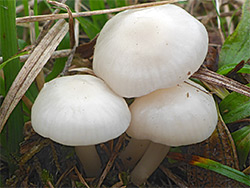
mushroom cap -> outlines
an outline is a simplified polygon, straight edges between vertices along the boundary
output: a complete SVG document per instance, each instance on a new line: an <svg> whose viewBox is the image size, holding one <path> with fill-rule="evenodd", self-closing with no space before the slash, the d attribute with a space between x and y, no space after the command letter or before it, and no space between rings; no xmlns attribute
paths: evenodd
<svg viewBox="0 0 250 188"><path fill-rule="evenodd" d="M127 131L128 135L137 139L147 139L152 141L170 146L177 146L193 144L200 142L208 138L212 133L216 127L218 118L215 103L212 96L203 88L194 82L188 81L187 83L183 83L171 88L165 89L160 89L149 94L136 99L135 100L130 107L132 117L130 126Z"/></svg>
<svg viewBox="0 0 250 188"><path fill-rule="evenodd" d="M123 133L128 127L131 119L131 115L128 107L124 99L113 92L101 79L88 75L76 75L57 78L45 84L43 89L40 92L32 108L31 119L32 125L35 131L42 136L47 137L59 143L70 146L87 145L92 145L107 141L117 137Z"/></svg>
<svg viewBox="0 0 250 188"><path fill-rule="evenodd" d="M168 4L159 6L129 10L117 14L106 23L101 31L96 43L93 62L93 69L96 75L100 77L119 95L125 97L138 97L144 95L161 88L166 88L174 86L182 82L192 75L199 68L206 56L208 45L208 35L204 26L197 20L183 9L177 6Z"/></svg>

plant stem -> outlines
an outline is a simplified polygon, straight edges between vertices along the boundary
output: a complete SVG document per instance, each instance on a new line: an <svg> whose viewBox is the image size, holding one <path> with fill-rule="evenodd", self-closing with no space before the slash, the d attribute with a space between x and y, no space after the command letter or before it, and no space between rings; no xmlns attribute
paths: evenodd
<svg viewBox="0 0 250 188"><path fill-rule="evenodd" d="M16 25L16 0L0 0L0 21L1 25L0 30L0 40L1 50L3 58L3 61L7 60L18 52L17 38ZM11 174L15 170L15 166L13 163L13 158L10 154L16 156L19 150L19 144L21 141L23 136L22 133L24 123L21 103L19 103L14 110L11 115L4 129L1 133L1 146L3 147L3 151L0 152L9 158L8 159ZM13 62L7 64L3 69L4 73L4 79L6 91L7 92L20 69L21 65L17 58L11 61Z"/></svg>

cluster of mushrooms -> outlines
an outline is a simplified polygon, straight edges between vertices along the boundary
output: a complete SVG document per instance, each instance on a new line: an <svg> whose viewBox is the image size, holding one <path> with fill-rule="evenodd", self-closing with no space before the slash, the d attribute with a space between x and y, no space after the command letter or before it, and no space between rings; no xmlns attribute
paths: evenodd
<svg viewBox="0 0 250 188"><path fill-rule="evenodd" d="M126 131L131 138L126 148L120 154L120 159L131 172L131 181L137 185L144 183L166 156L171 146L179 146L197 143L207 139L213 132L217 124L217 113L215 103L211 94L199 85L188 79L200 67L206 56L208 45L208 36L205 27L187 12L178 6L169 4L159 6L129 10L117 14L106 23L99 35L95 48L93 62L93 70L96 76L88 75L76 75L57 78L45 84L34 103L31 116L32 126L37 133L64 145L75 146L76 153L82 164L86 175L91 177L100 175L102 166L99 156L94 145L116 138ZM124 98L136 98L129 108Z"/></svg>

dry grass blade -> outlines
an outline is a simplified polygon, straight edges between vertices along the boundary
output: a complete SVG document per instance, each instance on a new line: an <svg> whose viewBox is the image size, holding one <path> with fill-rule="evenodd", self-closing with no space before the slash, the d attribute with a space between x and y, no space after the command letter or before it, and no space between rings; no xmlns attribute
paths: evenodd
<svg viewBox="0 0 250 188"><path fill-rule="evenodd" d="M84 185L88 188L90 188L88 184L87 183L78 170L76 166L74 166L74 169L76 173L79 178L79 179L83 185Z"/></svg>
<svg viewBox="0 0 250 188"><path fill-rule="evenodd" d="M168 1L163 1L148 3L139 4L135 5L127 6L118 8L101 10L94 11L90 11L75 13L72 14L74 18L77 17L83 17L95 15L113 13L118 12L130 9L140 8L152 6L161 5L165 4L174 3L182 1L187 1L185 0L170 0ZM23 23L30 22L43 21L60 19L64 19L69 17L70 16L66 13L64 14L59 14L55 15L49 14L51 15L30 16L26 17L16 18L16 23Z"/></svg>
<svg viewBox="0 0 250 188"><path fill-rule="evenodd" d="M70 66L74 56L76 48L75 32L74 29L74 19L71 11L69 7L65 4L54 1L47 0L47 2L54 5L59 7L64 8L67 10L69 17L68 15L69 19L69 26L70 42L70 46L72 49L72 50L69 55L68 59L62 72L61 75L65 75L65 74L68 70L68 69Z"/></svg>
<svg viewBox="0 0 250 188"><path fill-rule="evenodd" d="M75 169L75 167L73 167L69 169L64 172L57 181L55 185L55 187L59 187L59 185L63 179Z"/></svg>
<svg viewBox="0 0 250 188"><path fill-rule="evenodd" d="M75 40L74 27L74 21L72 13L69 7L66 5L65 4L54 1L47 0L47 2L56 6L64 8L67 10L69 19L69 26L70 40L70 44L71 48L73 48L75 44Z"/></svg>
<svg viewBox="0 0 250 188"><path fill-rule="evenodd" d="M118 141L116 145L114 150L113 151L107 164L100 178L97 186L98 188L101 187L102 184L105 178L113 165L113 164L115 160L118 155L118 154L123 142L124 142L125 136L125 134L124 134L120 136Z"/></svg>
<svg viewBox="0 0 250 188"><path fill-rule="evenodd" d="M187 188L188 186L188 184L183 180L179 177L174 174L167 168L166 168L162 165L158 167L162 170L162 172L165 174L174 182L181 188Z"/></svg>
<svg viewBox="0 0 250 188"><path fill-rule="evenodd" d="M0 132L1 132L7 120L11 113L22 97L43 67L49 59L56 48L64 37L68 31L68 23L64 20L60 20L53 26L47 34L41 41L31 54L26 62L18 74L11 87L0 108Z"/></svg>
<svg viewBox="0 0 250 188"><path fill-rule="evenodd" d="M236 92L247 96L250 97L250 87L249 87L238 82L234 80L218 74L205 68L201 67L199 70L192 75L192 78L196 78L213 85L215 85L227 88L228 89Z"/></svg>
<svg viewBox="0 0 250 188"><path fill-rule="evenodd" d="M243 170L243 173L248 174L250 175L250 166L247 167L247 168Z"/></svg>

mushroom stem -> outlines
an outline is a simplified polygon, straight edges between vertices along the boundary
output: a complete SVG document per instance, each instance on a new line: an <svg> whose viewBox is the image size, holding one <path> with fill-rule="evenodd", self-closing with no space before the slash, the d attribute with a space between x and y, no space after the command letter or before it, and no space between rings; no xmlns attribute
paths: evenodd
<svg viewBox="0 0 250 188"><path fill-rule="evenodd" d="M166 156L170 148L170 146L168 146L161 144L151 142L147 150L139 162L133 170L131 174L131 179L132 183L138 186L145 182L157 168L164 159Z"/></svg>
<svg viewBox="0 0 250 188"><path fill-rule="evenodd" d="M148 147L150 143L150 141L146 140L139 140L134 138L130 138L129 142L125 149L120 153L119 157L122 161L126 169L124 170L131 169L129 170L133 169L136 164L140 159L143 155Z"/></svg>
<svg viewBox="0 0 250 188"><path fill-rule="evenodd" d="M76 146L75 149L76 154L80 160L83 166L83 168L85 172L87 177L97 177L100 175L101 171L101 162L98 154L94 145L89 145L91 146Z"/></svg>

